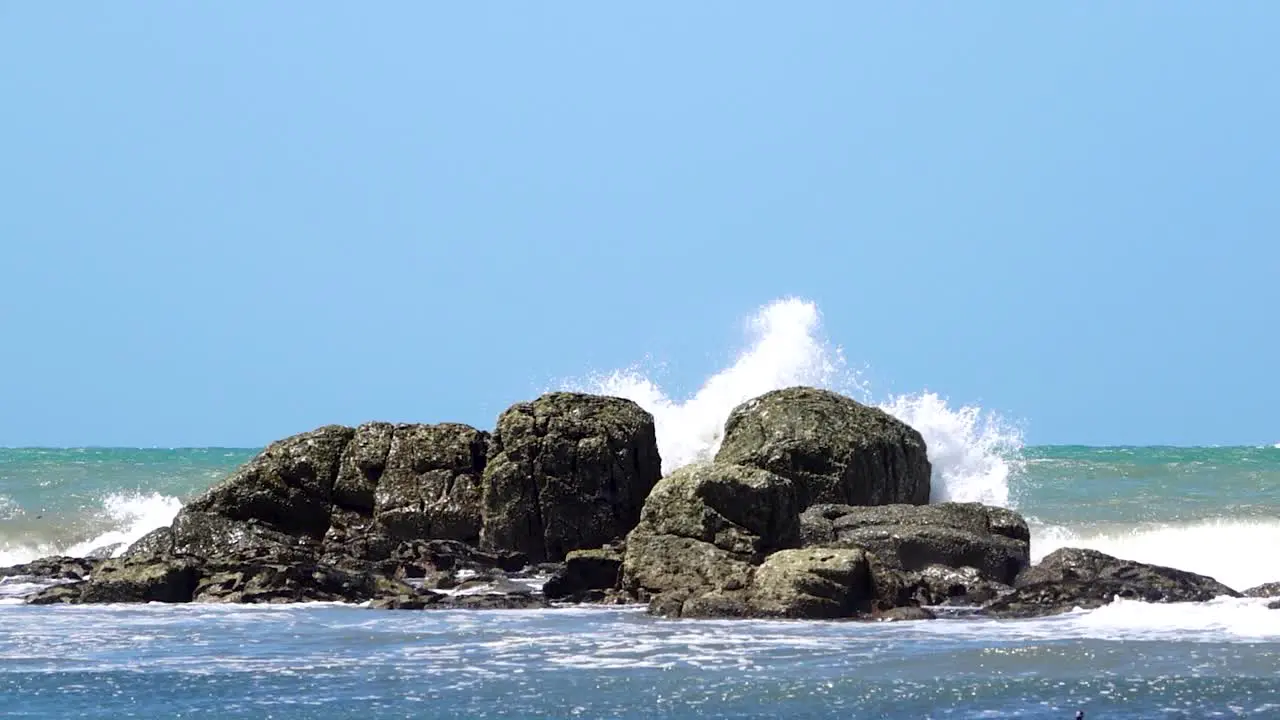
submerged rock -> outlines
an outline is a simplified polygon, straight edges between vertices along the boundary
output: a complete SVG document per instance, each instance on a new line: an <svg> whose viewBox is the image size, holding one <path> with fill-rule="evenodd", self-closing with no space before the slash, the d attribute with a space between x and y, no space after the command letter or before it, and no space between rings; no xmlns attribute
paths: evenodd
<svg viewBox="0 0 1280 720"><path fill-rule="evenodd" d="M491 454L484 474L482 546L525 552L532 561L561 560L572 550L602 546L625 536L638 522L642 505L662 473L652 416L630 400L573 393L549 393L530 403L520 403L503 412L493 436Z"/></svg>
<svg viewBox="0 0 1280 720"><path fill-rule="evenodd" d="M929 502L931 467L921 433L885 412L830 391L806 387L795 387L766 393L733 409L726 423L723 443L716 457L717 462L754 466L792 480L800 493L802 506L819 503L837 503L851 505L879 505L895 503L923 505Z"/></svg>
<svg viewBox="0 0 1280 720"><path fill-rule="evenodd" d="M1119 559L1094 550L1063 548L1048 555L1037 565L1026 570L1016 578L1013 592L984 606L985 615L1000 617L1031 617L1064 613L1076 608L1091 609L1108 604L1118 597L1155 603L1188 602L1204 602L1220 596L1239 597L1239 593L1209 577L1172 568Z"/></svg>

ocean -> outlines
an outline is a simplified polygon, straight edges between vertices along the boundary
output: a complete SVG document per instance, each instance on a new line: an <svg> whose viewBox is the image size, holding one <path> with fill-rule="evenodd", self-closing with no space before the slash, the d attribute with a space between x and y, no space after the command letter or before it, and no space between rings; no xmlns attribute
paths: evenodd
<svg viewBox="0 0 1280 720"><path fill-rule="evenodd" d="M20 605L21 582L0 583L0 717L509 718L1072 718L1082 709L1088 718L1280 717L1280 610L1267 610L1267 600L1223 598L1204 603L1157 605L1122 600L1097 610L1035 620L944 619L901 623L658 620L633 607L582 607L510 611L383 611L333 604L278 606L149 605L32 607ZM879 398L877 404L921 430L930 449L934 500L975 500L1018 509L1031 523L1033 561L1062 546L1090 547L1121 557L1209 574L1239 591L1280 577L1280 446L1203 448L1024 446L1018 426L977 407L953 407L935 393ZM173 449L79 448L75 449L0 449L0 567L51 554L113 553L172 518L184 502L254 455L255 449L207 448ZM841 352L820 339L817 311L808 303L783 300L751 318L751 340L731 364L686 399L672 400L642 368L601 374L562 385L631 397L655 414L665 471L712 455L728 408L774 387L802 384L829 386L869 400L871 394L847 368Z"/></svg>

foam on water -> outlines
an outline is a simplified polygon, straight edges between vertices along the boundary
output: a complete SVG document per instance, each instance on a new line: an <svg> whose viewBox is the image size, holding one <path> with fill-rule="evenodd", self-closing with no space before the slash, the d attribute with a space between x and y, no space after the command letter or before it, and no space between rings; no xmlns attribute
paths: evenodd
<svg viewBox="0 0 1280 720"><path fill-rule="evenodd" d="M181 501L173 497L154 492L150 493L112 493L103 498L100 513L105 516L110 529L89 539L64 546L55 543L37 542L13 546L0 547L0 566L20 564L51 555L85 556L100 551L108 550L114 555L121 553L131 544L153 530L169 525L181 507Z"/></svg>
<svg viewBox="0 0 1280 720"><path fill-rule="evenodd" d="M623 397L633 400L653 414L665 474L690 463L709 460L720 447L725 419L734 407L766 392L802 384L829 389L865 402L873 402L869 386L847 364L842 347L830 344L822 335L821 316L815 303L789 297L765 306L749 319L747 348L726 368L710 377L692 396L682 400L673 398L641 369L633 368L593 377L584 383L572 383L568 388ZM971 405L954 409L938 394L928 392L890 397L878 406L921 431L933 466L932 494L935 501L978 501L1007 507L1012 500L1008 486L1022 446L1022 434L997 416Z"/></svg>
<svg viewBox="0 0 1280 720"><path fill-rule="evenodd" d="M1059 526L1045 526L1032 523L1032 561L1037 562L1047 554L1062 547L1077 547L1097 550L1120 558L1175 568L1210 576L1231 587L1240 590L1280 579L1280 556L1268 549L1280 546L1280 521L1214 519L1191 523L1139 526L1082 532Z"/></svg>

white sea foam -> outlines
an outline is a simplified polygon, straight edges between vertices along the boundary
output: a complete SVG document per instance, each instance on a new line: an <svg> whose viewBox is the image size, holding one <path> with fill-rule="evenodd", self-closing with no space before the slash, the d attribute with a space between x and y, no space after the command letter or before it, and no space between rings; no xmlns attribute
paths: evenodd
<svg viewBox="0 0 1280 720"><path fill-rule="evenodd" d="M1210 576L1239 591L1265 583L1280 580L1280 555L1269 550L1280 545L1280 521L1215 519L1192 523L1138 526L1132 528L1082 532L1059 526L1044 526L1033 523L1031 547L1033 563L1061 547L1077 547L1097 550L1124 559L1170 567Z"/></svg>
<svg viewBox="0 0 1280 720"><path fill-rule="evenodd" d="M569 388L629 398L654 415L664 472L711 458L720 447L724 424L730 411L742 402L772 390L801 385L830 389L872 403L870 388L847 363L842 347L830 344L822 335L821 316L815 303L788 297L761 308L748 322L748 344L731 365L710 377L692 396L682 400L673 398L641 369L634 368L596 376L583 383L572 383ZM922 432L933 467L932 492L934 500L975 501L1007 506L1011 501L1009 483L1022 443L1021 432L996 416L972 405L953 409L940 395L927 393L893 396L878 405Z"/></svg>
<svg viewBox="0 0 1280 720"><path fill-rule="evenodd" d="M181 507L181 502L176 498L153 492L149 493L114 493L103 497L101 513L111 528L89 539L64 546L53 543L44 542L0 548L0 567L29 562L38 558L53 555L85 556L98 551L110 550L113 555L121 553L131 544L153 530L170 524Z"/></svg>

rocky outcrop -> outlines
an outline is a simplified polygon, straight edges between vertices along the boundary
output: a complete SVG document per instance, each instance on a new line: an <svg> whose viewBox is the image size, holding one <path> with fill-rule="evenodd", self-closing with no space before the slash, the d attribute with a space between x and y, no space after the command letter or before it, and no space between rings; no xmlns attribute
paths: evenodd
<svg viewBox="0 0 1280 720"><path fill-rule="evenodd" d="M624 537L636 524L646 497L662 473L652 416L627 399L568 393L550 393L532 402L515 405L499 417L484 478L482 546L523 551L534 561L559 560L574 549L598 547Z"/></svg>
<svg viewBox="0 0 1280 720"><path fill-rule="evenodd" d="M127 556L188 555L206 559L229 555L284 562L323 561L336 565L388 561L404 542L453 540L500 555L518 555L527 561L558 560L574 549L597 547L624 536L637 522L641 504L661 472L651 416L629 400L567 393L554 393L511 407L500 419L495 437L466 425L447 423L432 425L369 423L356 428L329 426L278 441L184 508L170 527L149 534L126 551Z"/></svg>
<svg viewBox="0 0 1280 720"><path fill-rule="evenodd" d="M782 477L755 468L717 463L684 467L657 483L644 505L640 522L628 537L622 569L622 589L641 601L650 602L665 594L669 597L652 606L665 614L686 615L680 608L701 596L721 591L738 592L748 588L755 569L773 551L795 547L799 544L798 498L794 484Z"/></svg>
<svg viewBox="0 0 1280 720"><path fill-rule="evenodd" d="M1016 578L1013 592L986 605L983 613L998 617L1031 617L1063 613L1077 608L1092 609L1122 598L1154 603L1203 602L1220 596L1239 597L1239 593L1209 577L1171 568L1119 559L1094 550L1063 548L1048 555L1039 564L1024 571Z"/></svg>
<svg viewBox="0 0 1280 720"><path fill-rule="evenodd" d="M830 391L804 387L796 387L767 393L735 408L726 422L723 443L716 457L717 462L754 466L794 481L801 495L801 505L828 503L865 506L898 503L921 505L929 502L931 470L924 441L919 432L885 412Z"/></svg>

